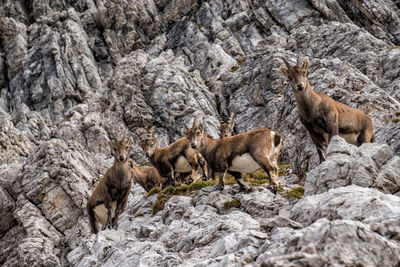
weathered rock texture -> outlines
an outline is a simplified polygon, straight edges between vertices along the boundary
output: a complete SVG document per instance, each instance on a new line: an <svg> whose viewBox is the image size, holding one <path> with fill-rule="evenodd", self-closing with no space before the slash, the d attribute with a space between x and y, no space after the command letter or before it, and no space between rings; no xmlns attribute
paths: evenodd
<svg viewBox="0 0 400 267"><path fill-rule="evenodd" d="M0 202L0 264L5 266L116 265L135 262L141 265L241 265L246 263L269 266L340 265L352 266L356 263L387 266L399 264L398 211L400 135L400 3L392 0L304 0L276 1L210 0L206 1L182 0L77 0L27 1L3 0L0 6ZM125 129L136 140L130 156L139 164L149 164L137 143L139 130L155 125L159 146L165 146L180 138L183 125L198 116L205 120L207 132L217 138L218 115L225 117L235 112L236 133L266 126L278 131L284 136L280 161L291 164L293 172L306 180L306 197L292 207L295 201L275 196L261 186L249 195L236 194L230 186L223 194L207 188L191 196L172 197L163 211L155 216L149 214L156 197L143 198L142 191L135 185L119 231L103 231L98 237L90 235L85 208L87 199L97 182L112 163L108 142L110 131L121 135ZM279 70L283 57L293 62L299 53L311 61L309 78L314 89L368 114L374 122L377 143L355 148L336 138L328 149L328 160L319 167L316 150L300 121L292 90ZM241 198L241 209L225 210L223 202Z"/></svg>

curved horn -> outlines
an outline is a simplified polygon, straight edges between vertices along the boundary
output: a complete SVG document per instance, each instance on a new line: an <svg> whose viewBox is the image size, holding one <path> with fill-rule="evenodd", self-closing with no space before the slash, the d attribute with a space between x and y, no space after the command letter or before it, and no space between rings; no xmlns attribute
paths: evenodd
<svg viewBox="0 0 400 267"><path fill-rule="evenodd" d="M122 141L124 141L126 139L127 133L127 129L126 131L125 129L124 134Z"/></svg>
<svg viewBox="0 0 400 267"><path fill-rule="evenodd" d="M193 121L193 127L194 129L197 125L197 120L198 116L196 116Z"/></svg>
<svg viewBox="0 0 400 267"><path fill-rule="evenodd" d="M284 58L282 56L282 59L284 62L287 68L290 69L291 67L290 63Z"/></svg>
<svg viewBox="0 0 400 267"><path fill-rule="evenodd" d="M301 54L299 53L297 60L297 66L301 66Z"/></svg>
<svg viewBox="0 0 400 267"><path fill-rule="evenodd" d="M189 126L187 125L185 121L184 120L184 125L187 131L188 129L189 131Z"/></svg>
<svg viewBox="0 0 400 267"><path fill-rule="evenodd" d="M116 142L118 141L117 138L113 132L111 132L112 137L115 143Z"/></svg>
<svg viewBox="0 0 400 267"><path fill-rule="evenodd" d="M224 122L224 121L220 115L217 116L220 123L221 124L225 123Z"/></svg>
<svg viewBox="0 0 400 267"><path fill-rule="evenodd" d="M138 131L139 138L142 139L146 139L144 137L146 134L146 130L144 128L140 128Z"/></svg>
<svg viewBox="0 0 400 267"><path fill-rule="evenodd" d="M147 135L147 138L150 139L153 137L153 133L156 127L157 126L152 126L150 130Z"/></svg>
<svg viewBox="0 0 400 267"><path fill-rule="evenodd" d="M232 123L232 120L234 116L234 112L233 114L232 112L229 118L227 123L230 124Z"/></svg>

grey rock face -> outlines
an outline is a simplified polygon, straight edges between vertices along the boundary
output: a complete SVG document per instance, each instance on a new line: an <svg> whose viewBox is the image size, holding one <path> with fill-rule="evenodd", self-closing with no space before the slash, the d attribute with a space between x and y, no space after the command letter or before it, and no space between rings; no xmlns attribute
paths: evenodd
<svg viewBox="0 0 400 267"><path fill-rule="evenodd" d="M352 265L356 263L387 266L398 266L399 238L398 198L399 190L399 134L400 98L399 1L383 0L348 1L336 0L247 1L139 0L19 1L3 0L0 9L0 202L0 264L6 266L111 266L136 263L140 266L235 266L248 265L287 266ZM307 175L306 197L299 201L272 194L265 187L258 187L250 194L237 193L237 186L228 187L221 193L209 187L185 196L173 196L165 205L165 209L152 216L152 207L158 196L146 197L140 186L134 185L125 211L122 215L118 231L103 231L98 236L90 235L85 207L87 199L101 177L113 162L108 143L111 131L121 137L125 130L135 139L130 156L139 164L149 164L137 143L139 130L156 125L157 145L163 147L182 137L183 122L190 124L196 115L205 120L206 132L217 138L218 115L224 118L235 112L236 133L267 127L282 133L283 145L280 160L292 165L291 181L298 181ZM373 120L377 142L356 148L335 137L327 150L328 160L320 166L314 145L299 120L297 108L290 86L279 70L283 57L292 62L299 53L311 61L308 77L315 90L368 114ZM225 209L225 203L240 198L240 207Z"/></svg>
<svg viewBox="0 0 400 267"><path fill-rule="evenodd" d="M354 184L365 187L372 187L377 188L386 193L398 193L400 188L400 157L394 155L388 145L372 143L364 144L359 147L349 144L338 135L332 138L327 150L327 160L317 167L308 173L305 186L305 195L311 195L321 193L333 188Z"/></svg>

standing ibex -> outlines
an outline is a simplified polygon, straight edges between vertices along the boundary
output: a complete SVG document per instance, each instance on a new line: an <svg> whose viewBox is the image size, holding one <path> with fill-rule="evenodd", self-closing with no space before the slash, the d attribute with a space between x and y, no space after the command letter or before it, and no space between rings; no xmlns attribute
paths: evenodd
<svg viewBox="0 0 400 267"><path fill-rule="evenodd" d="M362 112L358 110L345 105L336 101L324 94L318 93L313 90L307 77L307 72L309 65L308 59L305 60L303 65L301 65L301 57L299 53L297 60L297 65L292 67L284 58L283 60L287 68L281 67L280 70L289 80L294 92L298 108L301 121L309 133L317 149L321 163L325 158L323 148L327 146L334 135L338 135L342 137L349 143L359 146L363 143L374 142L373 124L370 118Z"/></svg>
<svg viewBox="0 0 400 267"><path fill-rule="evenodd" d="M234 125L233 121L232 123L233 116L234 118L234 113L232 113L229 118L227 122L225 122L219 115L218 117L220 124L219 128L218 126L219 132L219 137L222 138L232 136ZM216 172L212 168L208 168L208 177L211 177L214 181Z"/></svg>
<svg viewBox="0 0 400 267"><path fill-rule="evenodd" d="M144 188L147 192L151 190L154 187L158 187L162 188L163 186L167 184L168 179L160 176L156 168L153 167L146 170L141 170L136 166L135 165L133 161L131 159L130 164L131 170L133 174L134 180Z"/></svg>
<svg viewBox="0 0 400 267"><path fill-rule="evenodd" d="M281 134L268 129L259 129L240 134L233 136L220 139L215 139L204 133L204 125L202 121L197 127L195 118L191 130L186 126L185 134L189 140L192 148L197 149L204 157L209 167L219 172L219 184L216 189L222 190L224 186L224 179L228 171L233 176L239 185L241 190L249 191L250 187L241 178L241 173L249 173L261 168L267 173L272 189L273 193L277 193L277 181L279 171L277 161L281 147Z"/></svg>
<svg viewBox="0 0 400 267"><path fill-rule="evenodd" d="M126 141L126 131L123 138L120 142L119 142L113 133L113 141L109 141L109 144L112 149L114 158L114 162L113 166L109 168L93 192L87 203L87 208L91 229L93 233L98 233L98 222L102 225L101 231L107 227L112 228L117 228L118 224L118 219L120 215L124 210L126 206L128 197L131 190L133 176L131 170L129 163L128 151L133 141L132 136Z"/></svg>
<svg viewBox="0 0 400 267"><path fill-rule="evenodd" d="M175 183L175 173L186 173L191 172L191 178L194 182L197 179L199 164L203 171L203 176L205 173L204 166L204 162L200 162L197 151L191 148L187 138L182 138L165 148L160 148L156 146L156 137L152 135L155 128L154 125L147 134L146 138L142 138L139 144L145 152L151 163L158 171L161 176L168 177L168 183L170 184Z"/></svg>

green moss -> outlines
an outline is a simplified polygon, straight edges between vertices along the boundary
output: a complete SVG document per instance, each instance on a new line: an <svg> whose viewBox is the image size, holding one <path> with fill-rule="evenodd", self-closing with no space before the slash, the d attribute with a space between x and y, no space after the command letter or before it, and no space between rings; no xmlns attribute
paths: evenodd
<svg viewBox="0 0 400 267"><path fill-rule="evenodd" d="M241 207L241 203L240 198L234 198L234 199L230 201L224 202L224 207L225 209L229 209L234 207L239 208Z"/></svg>
<svg viewBox="0 0 400 267"><path fill-rule="evenodd" d="M215 96L215 97L214 99L216 104L217 110L219 113L221 109L221 102L219 98L219 96Z"/></svg>
<svg viewBox="0 0 400 267"><path fill-rule="evenodd" d="M210 88L210 84L209 81L205 81L205 85L209 88Z"/></svg>
<svg viewBox="0 0 400 267"><path fill-rule="evenodd" d="M201 26L199 23L196 23L196 25L200 30Z"/></svg>
<svg viewBox="0 0 400 267"><path fill-rule="evenodd" d="M244 61L241 57L238 61L237 59L237 64L240 66L242 66Z"/></svg>
<svg viewBox="0 0 400 267"><path fill-rule="evenodd" d="M196 69L192 68L191 68L187 71L192 72Z"/></svg>
<svg viewBox="0 0 400 267"><path fill-rule="evenodd" d="M301 199L304 194L304 188L302 187L297 187L285 192L281 195L287 198L294 198Z"/></svg>
<svg viewBox="0 0 400 267"><path fill-rule="evenodd" d="M152 195L157 194L161 191L160 187L156 187L152 188L147 194L147 198L148 197Z"/></svg>
<svg viewBox="0 0 400 267"><path fill-rule="evenodd" d="M235 72L240 68L238 67L240 66L236 65L231 68L231 72Z"/></svg>
<svg viewBox="0 0 400 267"><path fill-rule="evenodd" d="M393 117L392 122L396 123L400 122L400 118L396 118L398 117L394 118Z"/></svg>
<svg viewBox="0 0 400 267"><path fill-rule="evenodd" d="M144 213L138 213L134 215L135 219L137 217L143 217L144 215Z"/></svg>
<svg viewBox="0 0 400 267"><path fill-rule="evenodd" d="M167 196L162 192L161 191L158 195L157 200L154 204L152 208L152 211L153 215L159 212L159 211L164 209L165 204L168 200Z"/></svg>

